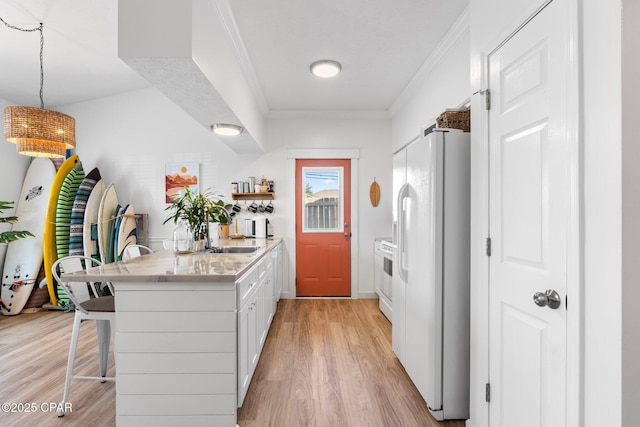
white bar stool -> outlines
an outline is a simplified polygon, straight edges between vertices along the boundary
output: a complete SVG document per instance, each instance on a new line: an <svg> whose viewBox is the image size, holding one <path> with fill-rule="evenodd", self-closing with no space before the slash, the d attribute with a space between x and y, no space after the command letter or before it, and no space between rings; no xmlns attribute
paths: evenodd
<svg viewBox="0 0 640 427"><path fill-rule="evenodd" d="M80 275L77 282L64 282L60 280L60 273L73 273L85 270L94 266L102 265L101 262L89 257L81 256L69 256L58 260L52 265L52 273L54 278L64 289L75 307L75 314L70 345L63 396L58 412L58 417L64 416L71 382L72 379L87 379L104 381L115 381L115 377L106 377L110 342L114 340L115 324L114 290L110 283L107 284L112 295L100 296L100 291L96 289L96 283L83 281ZM74 368L74 364L81 323L87 320L92 320L96 321L98 341L98 354ZM82 368L97 358L99 358L100 376L85 376L75 374Z"/></svg>

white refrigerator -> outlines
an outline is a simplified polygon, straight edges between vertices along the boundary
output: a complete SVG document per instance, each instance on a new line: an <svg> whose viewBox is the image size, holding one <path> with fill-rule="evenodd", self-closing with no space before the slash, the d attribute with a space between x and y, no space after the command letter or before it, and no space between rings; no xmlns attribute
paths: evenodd
<svg viewBox="0 0 640 427"><path fill-rule="evenodd" d="M392 326L392 344L393 350L423 397L431 413L437 420L452 419L467 419L469 414L469 334L470 170L470 135L457 130L427 128L422 131L421 137L395 154L393 159L394 223L394 239L396 246L392 283L394 320Z"/></svg>

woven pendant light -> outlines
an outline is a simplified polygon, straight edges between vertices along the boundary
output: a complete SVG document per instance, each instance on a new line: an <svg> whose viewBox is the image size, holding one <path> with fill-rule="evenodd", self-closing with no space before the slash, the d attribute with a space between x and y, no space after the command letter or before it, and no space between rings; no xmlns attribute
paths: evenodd
<svg viewBox="0 0 640 427"><path fill-rule="evenodd" d="M75 137L75 121L72 117L55 111L44 109L43 94L43 47L44 43L43 32L43 24L36 28L30 29L23 29L9 25L1 17L0 19L7 27L25 32L40 31L40 98L41 108L18 106L6 107L4 113L4 134L7 142L16 144L16 149L19 154L35 157L64 158L67 149L75 148L76 144Z"/></svg>
<svg viewBox="0 0 640 427"><path fill-rule="evenodd" d="M67 149L75 148L75 120L70 116L54 111L32 107L12 106L5 109L4 132L6 140L11 143L15 143L19 154L35 157L41 157L64 158Z"/></svg>
<svg viewBox="0 0 640 427"><path fill-rule="evenodd" d="M51 141L28 139L22 139L17 142L16 146L18 154L34 157L64 158L66 153L66 148L64 144Z"/></svg>

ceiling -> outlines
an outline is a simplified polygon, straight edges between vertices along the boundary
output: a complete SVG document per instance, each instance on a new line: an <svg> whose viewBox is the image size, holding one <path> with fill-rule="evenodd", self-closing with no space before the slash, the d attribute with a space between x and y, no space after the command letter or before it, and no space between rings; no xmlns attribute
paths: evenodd
<svg viewBox="0 0 640 427"><path fill-rule="evenodd" d="M238 53L249 66L243 68L257 102L268 111L386 111L391 107L468 4L467 0L291 0L210 0L229 3L235 22L235 38L243 47ZM44 69L44 100L46 108L53 108L151 86L117 57L117 0L0 0L0 17L12 25L25 28L36 27L40 21L45 24ZM0 23L0 98L22 105L39 106L39 37L37 32L27 33L7 28ZM318 79L309 73L309 63L319 59L333 59L342 63L343 72L332 81Z"/></svg>

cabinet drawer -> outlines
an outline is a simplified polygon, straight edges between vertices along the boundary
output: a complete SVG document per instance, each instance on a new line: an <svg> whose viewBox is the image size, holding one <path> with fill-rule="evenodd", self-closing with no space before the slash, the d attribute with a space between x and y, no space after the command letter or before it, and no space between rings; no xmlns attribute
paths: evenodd
<svg viewBox="0 0 640 427"><path fill-rule="evenodd" d="M263 263L263 270L264 272L268 272L272 267L273 269L273 257L271 253L264 259Z"/></svg>
<svg viewBox="0 0 640 427"><path fill-rule="evenodd" d="M258 282L262 280L264 276L265 272L264 268L265 264L265 261L263 260L255 267L257 267L256 270L257 278Z"/></svg>
<svg viewBox="0 0 640 427"><path fill-rule="evenodd" d="M238 302L238 308L241 308L246 302L248 300L255 289L259 279L259 275L258 273L259 269L259 265L257 265L248 272L237 282Z"/></svg>

